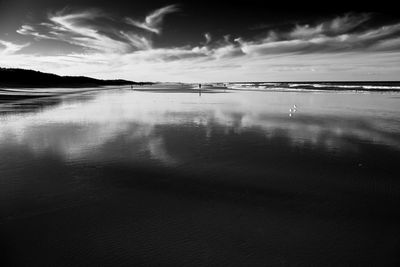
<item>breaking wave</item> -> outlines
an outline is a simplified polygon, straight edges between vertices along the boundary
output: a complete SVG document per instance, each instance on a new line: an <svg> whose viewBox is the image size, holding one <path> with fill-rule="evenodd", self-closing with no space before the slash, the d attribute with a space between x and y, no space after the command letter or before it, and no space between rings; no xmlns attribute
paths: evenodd
<svg viewBox="0 0 400 267"><path fill-rule="evenodd" d="M252 83L227 83L226 86L227 88L235 90L267 90L273 91L277 90L288 91L367 91L376 91L385 92L389 91L396 92L394 91L400 92L400 82L334 82L312 83L301 82L303 83L279 82L256 82Z"/></svg>

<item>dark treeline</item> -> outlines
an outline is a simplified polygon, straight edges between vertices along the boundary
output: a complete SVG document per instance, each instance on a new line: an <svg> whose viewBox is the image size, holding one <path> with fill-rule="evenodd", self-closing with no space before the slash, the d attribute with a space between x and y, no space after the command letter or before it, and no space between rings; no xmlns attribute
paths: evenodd
<svg viewBox="0 0 400 267"><path fill-rule="evenodd" d="M15 87L13 88L22 87L81 87L104 86L133 85L139 85L152 84L148 82L136 82L125 80L118 79L116 80L103 80L81 76L61 76L54 74L40 72L38 71L22 69L6 68L0 68L0 87Z"/></svg>

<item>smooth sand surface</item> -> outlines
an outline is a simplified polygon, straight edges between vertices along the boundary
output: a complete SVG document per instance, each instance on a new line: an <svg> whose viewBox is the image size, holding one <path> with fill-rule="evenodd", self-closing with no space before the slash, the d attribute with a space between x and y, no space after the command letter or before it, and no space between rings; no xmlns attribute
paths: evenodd
<svg viewBox="0 0 400 267"><path fill-rule="evenodd" d="M97 91L0 104L0 246L2 266L398 266L400 243L400 182L398 178L400 151L400 114L398 94L356 94L234 91L216 94L194 94L189 89L171 94L154 90L142 91L126 89Z"/></svg>

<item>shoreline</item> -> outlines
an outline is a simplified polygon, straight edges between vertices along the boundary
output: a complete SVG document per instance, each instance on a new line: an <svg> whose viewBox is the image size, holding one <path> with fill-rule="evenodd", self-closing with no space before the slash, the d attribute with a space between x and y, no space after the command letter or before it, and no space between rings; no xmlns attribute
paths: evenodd
<svg viewBox="0 0 400 267"><path fill-rule="evenodd" d="M220 84L204 83L202 88L196 88L197 84L187 83L180 84L176 83L157 83L159 84L127 85L88 86L52 87L0 87L0 103L25 100L39 98L54 97L73 94L77 94L89 92L108 90L123 89L132 90L140 92L175 93L226 93L238 91L271 92L287 92L310 93L347 93L399 93L400 89L388 88L368 88L318 87L304 88L306 85L296 86L288 86L287 88L275 85L258 87L260 85L256 83L252 86L249 84L240 87L240 84L230 84L226 87L221 86Z"/></svg>

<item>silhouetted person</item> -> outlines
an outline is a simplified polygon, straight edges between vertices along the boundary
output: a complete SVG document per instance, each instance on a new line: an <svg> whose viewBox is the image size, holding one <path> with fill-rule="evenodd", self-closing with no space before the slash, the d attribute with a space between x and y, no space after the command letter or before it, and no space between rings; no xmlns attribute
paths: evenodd
<svg viewBox="0 0 400 267"><path fill-rule="evenodd" d="M199 83L198 88L201 89L202 85L200 84Z"/></svg>

